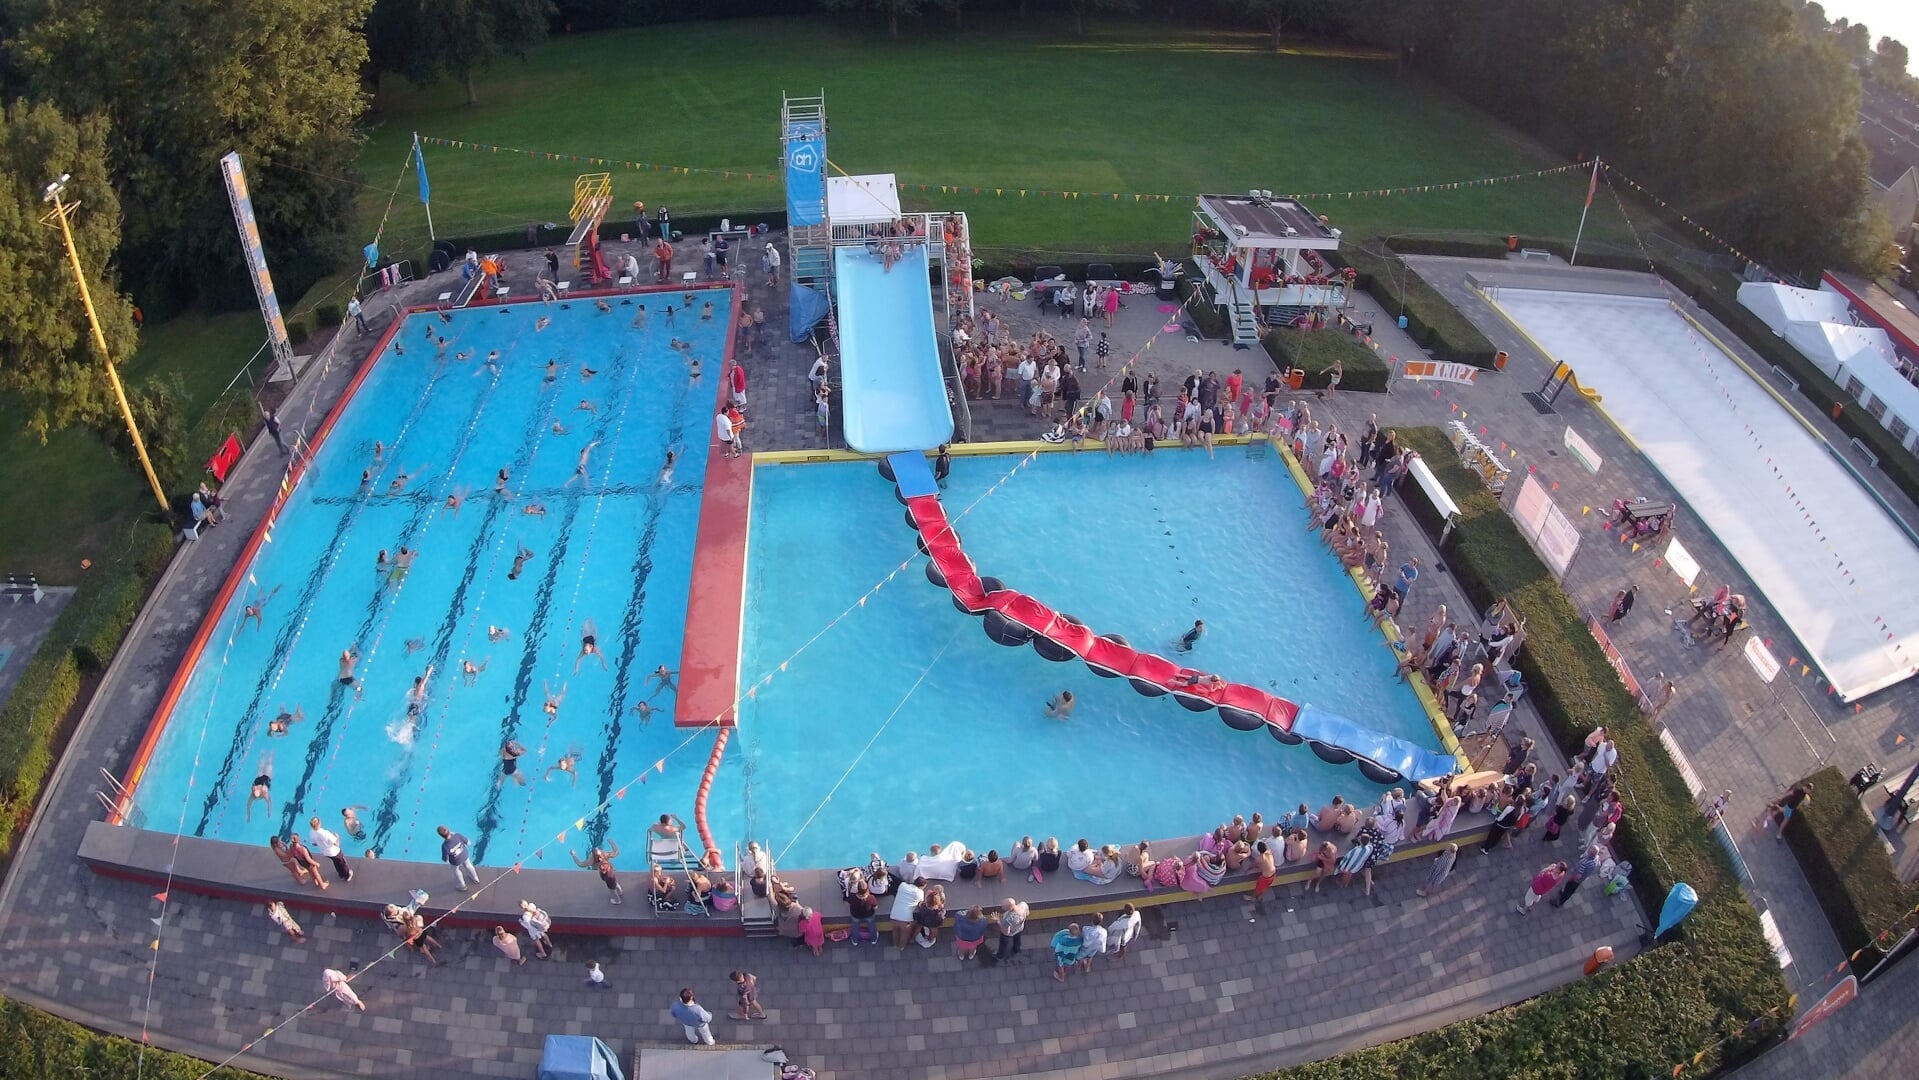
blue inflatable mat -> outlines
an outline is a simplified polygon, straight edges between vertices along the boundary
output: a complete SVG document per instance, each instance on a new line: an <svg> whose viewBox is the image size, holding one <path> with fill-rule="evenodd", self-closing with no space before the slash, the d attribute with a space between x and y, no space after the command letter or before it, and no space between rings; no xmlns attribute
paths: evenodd
<svg viewBox="0 0 1919 1080"><path fill-rule="evenodd" d="M929 462L922 452L904 452L888 455L887 459L893 470L896 482L902 495L907 498L938 494L938 490Z"/></svg>
<svg viewBox="0 0 1919 1080"><path fill-rule="evenodd" d="M1344 749L1356 756L1370 760L1414 782L1459 772L1458 760L1451 755L1427 749L1409 741L1368 728L1344 717L1309 705L1303 705L1299 710L1292 728L1293 733L1305 739Z"/></svg>

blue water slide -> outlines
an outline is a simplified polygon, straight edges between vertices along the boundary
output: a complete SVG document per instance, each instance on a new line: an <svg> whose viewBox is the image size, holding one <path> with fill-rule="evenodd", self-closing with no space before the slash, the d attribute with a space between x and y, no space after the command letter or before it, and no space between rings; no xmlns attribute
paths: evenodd
<svg viewBox="0 0 1919 1080"><path fill-rule="evenodd" d="M1416 781L1440 777L1460 771L1457 759L1451 755L1427 749L1411 742L1367 727L1339 715L1308 704L1301 707L1293 724L1292 733L1305 739L1317 755L1335 765L1356 761L1371 776L1374 770L1366 769L1364 763L1371 762L1383 771L1372 779L1382 783L1399 782L1383 775L1389 772L1406 781Z"/></svg>
<svg viewBox="0 0 1919 1080"><path fill-rule="evenodd" d="M879 256L856 247L835 249L841 354L842 420L848 446L861 453L884 454L931 448L952 440L954 421L943 378L937 340L926 246L915 243L887 270Z"/></svg>

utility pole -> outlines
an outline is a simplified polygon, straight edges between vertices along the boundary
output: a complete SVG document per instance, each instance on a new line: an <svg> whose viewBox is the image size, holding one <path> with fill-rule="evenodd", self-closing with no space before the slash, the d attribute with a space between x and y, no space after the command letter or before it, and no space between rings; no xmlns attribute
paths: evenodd
<svg viewBox="0 0 1919 1080"><path fill-rule="evenodd" d="M164 490L155 473L111 356L92 300L82 264L70 230L69 217L79 204L66 205L61 197L71 174L63 174L44 189L43 201L53 203L54 209L41 221L51 227L56 222L62 236L95 344L105 365L106 373L129 432L136 454L162 513L170 514L171 510Z"/></svg>

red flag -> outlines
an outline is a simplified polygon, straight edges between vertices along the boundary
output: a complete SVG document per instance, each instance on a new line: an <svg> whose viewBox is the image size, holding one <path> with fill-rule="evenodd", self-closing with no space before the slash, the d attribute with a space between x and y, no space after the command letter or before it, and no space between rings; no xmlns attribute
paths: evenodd
<svg viewBox="0 0 1919 1080"><path fill-rule="evenodd" d="M1595 166L1592 172L1589 188L1585 201L1585 207L1589 209L1595 197L1598 177L1598 166L1596 161Z"/></svg>

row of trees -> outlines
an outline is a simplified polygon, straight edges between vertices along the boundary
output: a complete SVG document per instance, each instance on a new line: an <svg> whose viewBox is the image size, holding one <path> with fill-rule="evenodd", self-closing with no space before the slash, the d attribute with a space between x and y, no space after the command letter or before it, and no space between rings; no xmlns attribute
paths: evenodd
<svg viewBox="0 0 1919 1080"><path fill-rule="evenodd" d="M41 225L43 188L54 176L71 172L68 197L81 203L75 234L115 359L126 360L134 343L133 303L121 287L124 278L149 310L160 311L202 295L224 305L244 305L251 295L217 163L226 151L240 150L252 175L273 178L254 187L256 213L283 292L296 296L349 252L343 231L354 192L348 183L360 148L355 126L368 103L360 81L368 53L361 28L373 0L6 0L0 7L0 90L6 101L0 139L0 276L9 284L0 301L0 388L22 404L35 432L77 423L111 430L112 416L58 238ZM143 387L139 406L169 396L169 386Z"/></svg>
<svg viewBox="0 0 1919 1080"><path fill-rule="evenodd" d="M1823 5L1813 0L1789 0L1800 32L1810 38L1829 38L1842 55L1876 82L1910 97L1919 97L1919 81L1909 73L1909 53L1905 44L1888 36L1881 36L1875 46L1869 29L1864 23L1855 23L1844 17L1829 22Z"/></svg>
<svg viewBox="0 0 1919 1080"><path fill-rule="evenodd" d="M1859 80L1833 34L1803 34L1797 13L1785 4L1732 0L1618 0L1604 4L1541 4L1533 0L1487 0L1467 6L1435 0L1356 0L1340 9L1353 36L1409 51L1417 65L1469 99L1571 155L1598 155L1619 166L1697 220L1781 269L1802 273L1825 267L1878 271L1887 263L1889 232L1870 208L1869 153L1858 132Z"/></svg>

